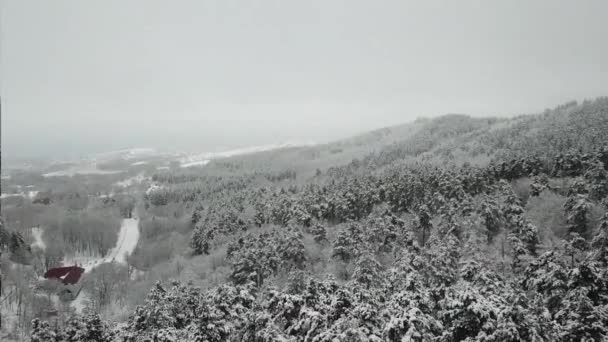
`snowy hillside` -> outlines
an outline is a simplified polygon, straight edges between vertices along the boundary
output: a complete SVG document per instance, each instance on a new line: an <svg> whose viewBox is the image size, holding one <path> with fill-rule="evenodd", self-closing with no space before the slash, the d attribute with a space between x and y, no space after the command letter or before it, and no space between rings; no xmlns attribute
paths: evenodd
<svg viewBox="0 0 608 342"><path fill-rule="evenodd" d="M180 166L184 168L194 166L202 166L207 164L211 160L216 159L227 158L235 156L257 153L280 149L315 145L316 143L308 142L306 143L293 143L271 144L246 147L218 152L209 152L185 156L180 159Z"/></svg>

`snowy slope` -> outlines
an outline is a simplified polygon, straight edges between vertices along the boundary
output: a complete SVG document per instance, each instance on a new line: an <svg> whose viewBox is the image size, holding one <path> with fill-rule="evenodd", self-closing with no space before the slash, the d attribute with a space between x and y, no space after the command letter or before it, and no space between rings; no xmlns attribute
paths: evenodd
<svg viewBox="0 0 608 342"><path fill-rule="evenodd" d="M98 169L96 163L86 163L84 164L80 164L69 168L65 170L56 171L43 174L43 177L52 177L73 176L79 174L83 174L87 175L92 174L97 174L101 175L114 174L122 172L117 170L102 170Z"/></svg>
<svg viewBox="0 0 608 342"><path fill-rule="evenodd" d="M129 149L119 150L100 153L95 154L89 157L90 160L101 161L115 159L123 159L128 160L130 159L143 158L156 155L159 153L153 148L131 148Z"/></svg>
<svg viewBox="0 0 608 342"><path fill-rule="evenodd" d="M184 157L180 160L181 167L200 166L207 164L210 160L215 159L226 158L241 155L251 154L285 148L294 147L311 146L316 144L308 142L310 143L293 143L273 144L254 146L217 152L210 152L199 154L191 155Z"/></svg>

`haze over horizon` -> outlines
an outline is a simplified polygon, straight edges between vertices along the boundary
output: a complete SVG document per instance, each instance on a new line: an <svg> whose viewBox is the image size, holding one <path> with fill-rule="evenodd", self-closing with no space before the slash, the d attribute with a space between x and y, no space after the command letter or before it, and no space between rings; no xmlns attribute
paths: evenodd
<svg viewBox="0 0 608 342"><path fill-rule="evenodd" d="M608 11L608 1L534 1L484 2L480 1L370 2L365 1L253 2L223 1L20 1L0 0L0 94L2 102L2 157L70 157L132 147L149 147L168 150L206 151L284 142L327 141L369 130L448 113L463 113L475 116L500 116L535 113L565 102L608 95L608 47L604 42L608 34L604 16Z"/></svg>

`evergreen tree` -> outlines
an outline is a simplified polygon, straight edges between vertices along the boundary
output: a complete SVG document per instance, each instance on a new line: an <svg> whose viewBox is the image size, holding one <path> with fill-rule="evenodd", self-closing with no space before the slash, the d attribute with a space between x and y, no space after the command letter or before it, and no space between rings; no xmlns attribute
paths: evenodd
<svg viewBox="0 0 608 342"><path fill-rule="evenodd" d="M337 258L344 262L348 262L354 256L353 252L354 242L350 237L350 236L346 230L340 230L337 235L335 241L333 242L332 257Z"/></svg>
<svg viewBox="0 0 608 342"><path fill-rule="evenodd" d="M202 205L198 205L195 209L192 215L191 219L191 223L194 225L195 225L199 222L202 217L204 211L204 207Z"/></svg>
<svg viewBox="0 0 608 342"><path fill-rule="evenodd" d="M318 223L311 227L310 232L312 234L315 241L316 242L320 244L327 242L327 234L326 230L324 226Z"/></svg>
<svg viewBox="0 0 608 342"><path fill-rule="evenodd" d="M538 228L521 216L518 216L513 219L514 226L508 236L508 240L513 251L513 266L517 267L521 265L522 258L524 255L535 256L537 255L537 249L540 243L540 239L538 233Z"/></svg>
<svg viewBox="0 0 608 342"><path fill-rule="evenodd" d="M575 194L567 199L567 200L564 204L564 208L567 215L568 229L569 233L577 233L584 238L588 238L590 234L590 230L588 226L588 220L587 216L591 208L591 204L587 196L583 194Z"/></svg>
<svg viewBox="0 0 608 342"><path fill-rule="evenodd" d="M86 316L84 320L84 330L81 338L82 342L107 342L111 341L111 336L108 329L102 321L99 315L95 313L93 313Z"/></svg>
<svg viewBox="0 0 608 342"><path fill-rule="evenodd" d="M585 173L584 177L590 186L590 197L597 200L601 200L607 196L608 196L608 171L606 171L604 164L601 162L597 162Z"/></svg>
<svg viewBox="0 0 608 342"><path fill-rule="evenodd" d="M570 256L571 262L571 267L574 267L576 262L577 256L582 254L587 248L588 243L585 239L581 237L578 233L574 232L569 234L568 239L564 243L564 247L566 255Z"/></svg>
<svg viewBox="0 0 608 342"><path fill-rule="evenodd" d="M31 334L30 341L33 342L47 342L54 341L56 336L55 334L46 321L41 321L37 318L32 320Z"/></svg>
<svg viewBox="0 0 608 342"><path fill-rule="evenodd" d="M608 330L606 323L608 322L608 308L605 306L594 306L585 288L579 288L569 292L565 297L563 301L563 309L558 312L555 318L561 325L559 334L562 341L602 341L607 334Z"/></svg>
<svg viewBox="0 0 608 342"><path fill-rule="evenodd" d="M480 214L483 220L486 231L488 242L492 241L494 236L499 232L501 219L501 215L500 210L497 204L492 198L486 197L482 203L481 202Z"/></svg>
<svg viewBox="0 0 608 342"><path fill-rule="evenodd" d="M546 174L542 174L535 176L533 176L532 180L533 180L530 186L530 196L535 197L535 196L539 196L541 192L547 189L549 189L549 180Z"/></svg>
<svg viewBox="0 0 608 342"><path fill-rule="evenodd" d="M418 208L417 215L417 226L421 233L422 242L422 246L424 246L430 235L430 232L432 228L431 216L429 210L427 206L423 204Z"/></svg>
<svg viewBox="0 0 608 342"><path fill-rule="evenodd" d="M605 213L601 219L595 235L590 245L594 248L593 259L601 263L604 267L608 267L608 213Z"/></svg>
<svg viewBox="0 0 608 342"><path fill-rule="evenodd" d="M381 283L381 277L380 273L381 267L380 263L368 252L366 252L359 256L356 261L354 270L353 279L357 282L363 285L367 288Z"/></svg>
<svg viewBox="0 0 608 342"><path fill-rule="evenodd" d="M292 265L299 269L302 269L307 259L306 251L304 246L301 240L301 234L294 232L289 232L285 238L281 240L278 246L278 252L284 265L289 264L288 268Z"/></svg>

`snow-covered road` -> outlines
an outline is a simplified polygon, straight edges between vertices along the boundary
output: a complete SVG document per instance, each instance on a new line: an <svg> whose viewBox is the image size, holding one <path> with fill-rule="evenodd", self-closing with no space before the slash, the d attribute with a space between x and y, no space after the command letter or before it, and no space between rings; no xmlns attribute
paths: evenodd
<svg viewBox="0 0 608 342"><path fill-rule="evenodd" d="M140 221L136 218L131 218L129 219L124 219L121 225L121 229L118 237L117 244L113 249L111 249L105 259L108 262L115 261L119 263L126 263L126 256L132 254L136 247L139 239L139 230L138 225Z"/></svg>
<svg viewBox="0 0 608 342"><path fill-rule="evenodd" d="M131 218L129 219L123 219L118 237L116 246L110 250L106 256L102 258L91 258L78 266L85 268L85 274L101 264L114 261L118 263L126 263L126 256L132 254L136 247L139 239L139 218ZM70 303L70 306L74 308L78 314L82 312L88 299L88 295L86 291L82 290L76 299ZM70 260L71 265L79 262L76 260ZM70 263L63 262L66 265L70 265Z"/></svg>
<svg viewBox="0 0 608 342"><path fill-rule="evenodd" d="M132 254L136 247L139 239L139 218L129 218L122 221L118 237L116 246L110 250L105 257L81 257L77 256L64 259L63 264L67 266L73 265L77 265L85 269L85 274L94 268L104 263L108 263L114 261L118 263L126 263L126 256Z"/></svg>

